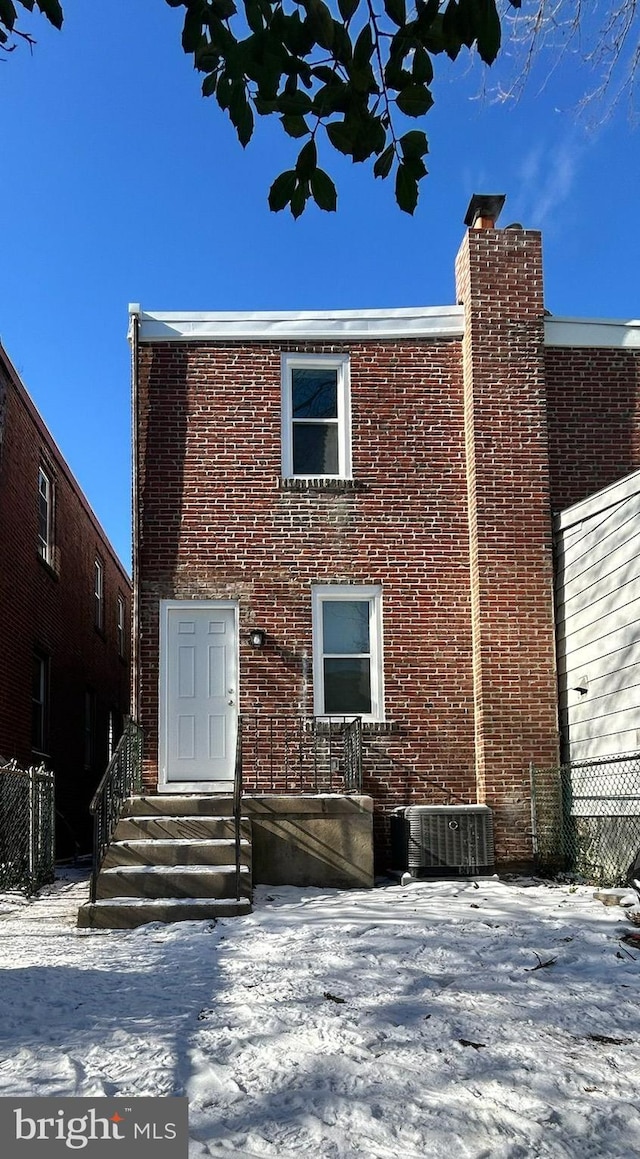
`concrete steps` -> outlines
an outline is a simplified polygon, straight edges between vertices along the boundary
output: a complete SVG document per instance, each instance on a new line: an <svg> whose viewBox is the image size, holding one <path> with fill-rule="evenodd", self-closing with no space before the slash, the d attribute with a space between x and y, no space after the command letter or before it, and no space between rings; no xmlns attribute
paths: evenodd
<svg viewBox="0 0 640 1159"><path fill-rule="evenodd" d="M98 875L96 901L80 908L77 925L84 927L131 928L149 921L174 921L240 915L251 910L251 823L243 819L241 825L239 897L236 897L235 833L231 798L215 796L137 797L128 800Z"/></svg>

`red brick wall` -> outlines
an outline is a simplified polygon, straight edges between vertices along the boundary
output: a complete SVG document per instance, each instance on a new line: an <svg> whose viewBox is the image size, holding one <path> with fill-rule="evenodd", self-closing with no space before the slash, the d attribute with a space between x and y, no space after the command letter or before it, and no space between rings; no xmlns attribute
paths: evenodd
<svg viewBox="0 0 640 1159"><path fill-rule="evenodd" d="M496 857L503 863L527 862L532 857L529 762L545 767L557 762L558 743L553 612L553 572L546 403L543 349L543 303L540 234L530 231L470 230L462 245L456 266L458 299L465 305L464 361L471 555L471 585L478 797L493 807L496 825Z"/></svg>
<svg viewBox="0 0 640 1159"><path fill-rule="evenodd" d="M551 502L555 513L615 482L640 466L640 351L601 349L549 348L546 352L546 373L548 394L551 473Z"/></svg>
<svg viewBox="0 0 640 1159"><path fill-rule="evenodd" d="M50 707L46 763L56 771L56 801L59 820L57 851L61 857L90 849L91 837L88 803L106 766L109 709L127 713L129 700L130 612L130 583L29 398L3 357L0 361L0 394L5 400L0 447L0 754L29 765L35 758L32 749L32 656L36 648L50 659ZM38 471L41 462L54 480L55 510L53 569L47 566L37 553ZM93 596L94 560L97 552L105 564L105 626L102 635L95 630ZM97 712L94 767L85 769L85 688L95 691ZM124 661L118 655L116 636L116 602L118 592L125 598L126 647Z"/></svg>
<svg viewBox="0 0 640 1159"><path fill-rule="evenodd" d="M139 396L140 428L141 721L146 731L146 782L154 788L157 775L158 598L236 598L240 602L242 712L251 712L258 702L264 712L313 712L311 681L311 585L330 582L383 585L386 717L399 731L367 736L365 791L374 794L379 811L414 802L475 801L466 497L460 342L346 342L342 344L162 344L141 347ZM282 349L350 354L354 477L359 489L342 493L281 491L280 357ZM245 630L252 624L266 629L270 641L262 652L249 649Z"/></svg>

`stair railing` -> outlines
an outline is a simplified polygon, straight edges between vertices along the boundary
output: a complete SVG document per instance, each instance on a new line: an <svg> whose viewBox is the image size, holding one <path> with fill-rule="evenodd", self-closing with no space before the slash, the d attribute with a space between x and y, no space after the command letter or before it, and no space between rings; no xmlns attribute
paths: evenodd
<svg viewBox="0 0 640 1159"><path fill-rule="evenodd" d="M235 847L235 872L236 900L241 901L241 814L242 792L242 719L239 715L237 723L237 730L234 775L233 812Z"/></svg>
<svg viewBox="0 0 640 1159"><path fill-rule="evenodd" d="M135 792L140 792L142 785L142 756L143 730L137 723L129 719L106 770L97 788L89 808L94 819L93 862L90 886L90 900L95 903L98 873L104 856L111 841L122 812L124 801Z"/></svg>

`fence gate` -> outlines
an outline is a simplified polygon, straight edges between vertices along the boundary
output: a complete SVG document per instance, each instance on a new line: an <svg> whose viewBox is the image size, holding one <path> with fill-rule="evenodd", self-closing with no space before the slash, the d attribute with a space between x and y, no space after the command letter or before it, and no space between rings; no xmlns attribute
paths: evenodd
<svg viewBox="0 0 640 1159"><path fill-rule="evenodd" d="M531 768L532 814L535 853L539 870L550 873L569 872L600 885L626 884L629 870L640 850L640 752L588 761L579 761L548 769Z"/></svg>
<svg viewBox="0 0 640 1159"><path fill-rule="evenodd" d="M32 893L54 878L54 838L55 820L54 797L54 774L43 767L23 769L13 761L0 767L0 889L23 888Z"/></svg>

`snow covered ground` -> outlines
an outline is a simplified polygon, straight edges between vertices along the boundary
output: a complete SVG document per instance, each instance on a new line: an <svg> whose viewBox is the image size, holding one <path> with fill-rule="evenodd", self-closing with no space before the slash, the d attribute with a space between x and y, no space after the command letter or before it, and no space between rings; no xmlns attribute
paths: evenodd
<svg viewBox="0 0 640 1159"><path fill-rule="evenodd" d="M87 893L87 883L70 873L31 902L14 895L0 895L0 1095L189 1095L191 1158L233 1155L373 1159L517 1159L640 1156L640 952L619 940L632 929L619 907L604 907L589 888L497 879L382 886L368 893L260 887L251 917L108 932L77 930L75 912Z"/></svg>

